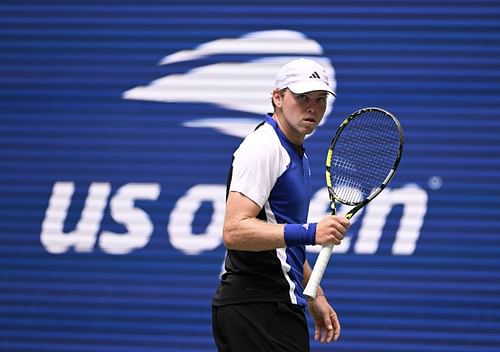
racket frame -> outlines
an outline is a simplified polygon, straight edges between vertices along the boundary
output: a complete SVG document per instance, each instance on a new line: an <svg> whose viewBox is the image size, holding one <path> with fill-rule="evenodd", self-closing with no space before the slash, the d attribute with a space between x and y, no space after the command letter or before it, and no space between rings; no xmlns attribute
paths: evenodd
<svg viewBox="0 0 500 352"><path fill-rule="evenodd" d="M363 207L373 200L379 194L384 190L393 177L399 165L403 151L404 139L402 127L398 119L391 113L383 109L376 107L367 107L358 110L349 115L339 126L327 152L325 177L330 200L331 215L336 215L336 204L337 202L354 207L346 213L345 217L349 220ZM331 163L333 158L335 145L345 127L353 120L361 116L365 113L370 111L381 112L391 118L397 127L399 134L399 149L393 166L380 186L376 189L366 198L359 202L348 202L342 200L336 197L331 178ZM311 299L315 299L317 291L333 250L334 245L327 245L322 247L303 293L307 297Z"/></svg>

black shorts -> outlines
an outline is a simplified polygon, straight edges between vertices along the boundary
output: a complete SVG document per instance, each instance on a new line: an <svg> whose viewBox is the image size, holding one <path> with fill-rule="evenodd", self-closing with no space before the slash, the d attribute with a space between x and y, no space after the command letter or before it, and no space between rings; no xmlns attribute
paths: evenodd
<svg viewBox="0 0 500 352"><path fill-rule="evenodd" d="M212 308L212 321L213 335L219 352L281 352L310 352L308 327L304 311L300 306L284 303L273 302L271 303L258 303L236 304Z"/></svg>

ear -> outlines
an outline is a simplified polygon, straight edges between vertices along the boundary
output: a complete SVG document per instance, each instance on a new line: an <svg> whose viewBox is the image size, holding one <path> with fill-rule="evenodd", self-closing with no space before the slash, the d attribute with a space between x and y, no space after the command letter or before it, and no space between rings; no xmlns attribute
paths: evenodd
<svg viewBox="0 0 500 352"><path fill-rule="evenodd" d="M278 89L274 89L272 92L272 99L274 104L277 108L281 108L282 106L282 95Z"/></svg>

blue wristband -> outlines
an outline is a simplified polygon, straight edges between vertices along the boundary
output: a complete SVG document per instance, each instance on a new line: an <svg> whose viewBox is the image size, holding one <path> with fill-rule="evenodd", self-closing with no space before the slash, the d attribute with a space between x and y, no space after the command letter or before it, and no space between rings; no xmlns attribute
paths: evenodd
<svg viewBox="0 0 500 352"><path fill-rule="evenodd" d="M308 224L285 224L284 231L284 239L287 246L288 247L304 245L314 245L315 241L316 229L317 223L310 223Z"/></svg>

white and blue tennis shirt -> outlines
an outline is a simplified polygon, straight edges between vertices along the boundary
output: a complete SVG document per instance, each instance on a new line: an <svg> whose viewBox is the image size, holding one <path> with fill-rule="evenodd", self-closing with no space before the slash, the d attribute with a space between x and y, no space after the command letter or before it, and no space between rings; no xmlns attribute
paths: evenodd
<svg viewBox="0 0 500 352"><path fill-rule="evenodd" d="M311 174L308 160L301 146L297 146L288 141L271 116L266 116L265 121L243 140L233 156L233 162L228 178L228 191L240 192L262 208L257 218L272 223L283 224L287 223L302 224L307 223L308 210L312 191L310 181ZM225 269L221 277L221 283L214 297L213 304L217 306L232 304L254 302L285 302L305 306L306 300L302 293L303 267L305 259L305 245L259 252L227 250Z"/></svg>

